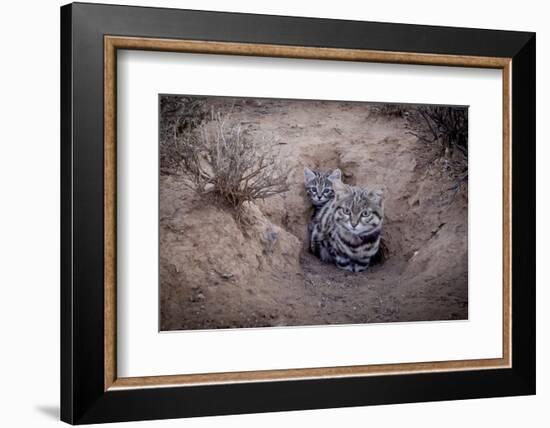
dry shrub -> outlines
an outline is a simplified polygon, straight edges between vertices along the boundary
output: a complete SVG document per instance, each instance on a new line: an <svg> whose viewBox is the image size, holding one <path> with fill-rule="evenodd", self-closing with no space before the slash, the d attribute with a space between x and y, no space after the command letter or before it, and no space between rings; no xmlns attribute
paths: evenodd
<svg viewBox="0 0 550 428"><path fill-rule="evenodd" d="M453 153L457 150L467 157L468 149L468 122L467 109L462 107L434 106L419 106L414 109L413 119L417 122L416 130L422 132L422 135L414 134L424 140L430 142L436 142L440 144L443 152L446 157L452 157Z"/></svg>
<svg viewBox="0 0 550 428"><path fill-rule="evenodd" d="M243 129L240 124L231 123L229 117L212 113L212 121L203 125L195 132L191 132L178 139L178 145L182 159L182 172L189 180L191 187L199 194L211 194L216 195L239 213L245 202L268 198L272 196L286 192L289 188L287 180L289 170L284 167L271 144L266 141L257 141L251 138Z"/></svg>
<svg viewBox="0 0 550 428"><path fill-rule="evenodd" d="M163 95L160 99L160 157L161 173L172 173L176 172L182 160L182 154L179 147L179 136L191 133L201 125L208 116L208 110L206 107L206 98L202 97Z"/></svg>
<svg viewBox="0 0 550 428"><path fill-rule="evenodd" d="M466 107L439 106L416 106L407 118L408 132L425 142L438 145L440 149L440 156L439 163L447 174L455 180L455 185L450 188L453 192L453 196L460 190L467 187L468 173L468 111Z"/></svg>

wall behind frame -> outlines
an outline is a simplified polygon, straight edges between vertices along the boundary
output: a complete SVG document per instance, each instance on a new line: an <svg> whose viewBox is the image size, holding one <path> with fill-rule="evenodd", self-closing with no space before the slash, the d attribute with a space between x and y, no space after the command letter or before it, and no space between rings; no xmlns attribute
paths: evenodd
<svg viewBox="0 0 550 428"><path fill-rule="evenodd" d="M3 39L3 63L0 90L2 101L0 105L2 153L0 157L0 191L2 207L0 211L0 322L5 352L0 357L5 398L10 403L3 408L2 418L9 427L59 427L59 119L59 6L67 2L55 0L31 0L26 2L9 2L2 6L0 31ZM125 427L151 426L166 427L250 427L311 426L322 427L345 426L399 426L406 423L408 428L463 427L489 424L505 428L525 425L541 426L548 417L544 407L550 400L550 368L542 363L550 356L550 316L541 303L550 299L550 292L542 286L550 282L550 250L542 244L550 239L550 225L540 220L550 217L550 204L547 184L550 179L550 147L542 144L550 135L543 119L550 114L550 108L542 103L550 96L550 84L547 79L538 79L538 152L537 169L538 267L538 375L537 396L325 410L136 423L126 423ZM108 3L319 17L533 31L537 31L537 76L549 75L550 32L543 3L532 0L512 3L508 2L464 0L449 8L442 8L437 0L377 2L358 2L351 0L332 2L298 2L290 0L259 2L240 0L174 0L116 1L102 0Z"/></svg>

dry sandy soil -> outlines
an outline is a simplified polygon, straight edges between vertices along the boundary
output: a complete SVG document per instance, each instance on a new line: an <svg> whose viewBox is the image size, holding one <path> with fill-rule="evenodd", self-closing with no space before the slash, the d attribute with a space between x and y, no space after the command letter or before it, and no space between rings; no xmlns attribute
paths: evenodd
<svg viewBox="0 0 550 428"><path fill-rule="evenodd" d="M251 225L244 227L237 223L229 211L212 200L193 194L179 174L163 173L160 178L160 328L166 330L393 322L466 319L468 315L467 187L456 192L451 189L456 183L446 171L438 150L407 132L405 119L376 113L373 105L336 102L290 102L282 100L246 100L234 104L232 119L242 122L253 136L275 139L277 148L291 168L290 190L283 194L245 207ZM362 273L349 273L323 263L307 252L306 230L311 211L303 186L303 166L325 170L341 168L346 183L383 189L385 193L385 223L383 236L388 249L388 260ZM228 101L217 99L208 102L221 111L228 108Z"/></svg>

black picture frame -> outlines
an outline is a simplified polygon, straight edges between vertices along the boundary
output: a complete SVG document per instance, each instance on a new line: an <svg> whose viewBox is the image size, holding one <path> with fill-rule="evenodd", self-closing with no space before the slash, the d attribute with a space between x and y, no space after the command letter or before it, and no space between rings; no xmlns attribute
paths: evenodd
<svg viewBox="0 0 550 428"><path fill-rule="evenodd" d="M535 33L304 18L75 3L61 7L61 420L77 424L338 407L535 394L535 117ZM512 325L512 368L490 370L474 370L324 379L316 379L104 391L104 221L104 114L104 39L106 35L357 49L434 54L501 57L512 59Z"/></svg>

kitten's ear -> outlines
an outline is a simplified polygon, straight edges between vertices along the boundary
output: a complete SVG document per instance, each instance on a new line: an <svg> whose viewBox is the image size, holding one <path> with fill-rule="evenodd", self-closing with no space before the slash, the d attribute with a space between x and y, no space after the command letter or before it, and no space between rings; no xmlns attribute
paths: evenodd
<svg viewBox="0 0 550 428"><path fill-rule="evenodd" d="M304 170L304 180L306 184L310 181L314 179L315 179L315 173L311 170L309 168L305 167Z"/></svg>
<svg viewBox="0 0 550 428"><path fill-rule="evenodd" d="M384 198L384 194L382 190L373 190L371 191L366 191L367 195L368 198L372 201L377 204L381 204L382 203Z"/></svg>
<svg viewBox="0 0 550 428"><path fill-rule="evenodd" d="M342 176L341 170L337 168L333 171L332 171L328 177L329 180L334 183L336 181L340 181L341 179L341 174Z"/></svg>

